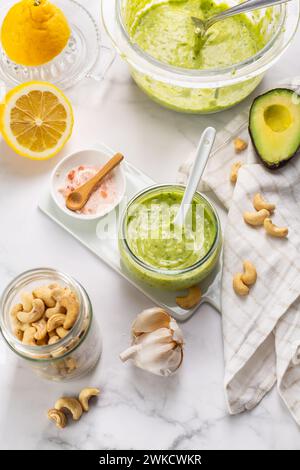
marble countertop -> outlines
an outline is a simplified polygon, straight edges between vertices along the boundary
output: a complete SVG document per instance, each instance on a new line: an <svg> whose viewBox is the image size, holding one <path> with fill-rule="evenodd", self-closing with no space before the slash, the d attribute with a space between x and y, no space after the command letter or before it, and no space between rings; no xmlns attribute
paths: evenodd
<svg viewBox="0 0 300 470"><path fill-rule="evenodd" d="M0 340L0 448L5 449L268 449L299 449L299 430L278 396L275 387L254 411L233 417L228 415L223 389L223 357L220 315L207 305L202 306L192 319L182 325L186 342L184 363L179 373L167 379L153 376L120 361L118 355L128 344L131 323L138 312L152 304L146 298L40 212L37 208L38 195L48 183L50 171L59 159L38 163L23 159L14 154L0 140L0 196L2 201L0 243L0 281L1 289L18 273L37 266L52 266L71 274L85 286L91 298L102 333L104 342L103 357L93 373L79 381L68 383L51 383L38 378ZM63 153L99 140L123 152L129 161L142 169L158 182L175 181L178 164L194 150L201 131L208 123L220 128L238 112L238 108L209 117L183 115L161 108L146 97L131 80L126 64L118 57L103 82L99 83L87 79L68 93L74 104L76 112L76 124L72 140ZM44 414L60 395L75 393L87 385L101 386L102 394L90 413L86 414L80 421L59 432ZM262 86L273 85L281 79L299 74L298 62L294 59L300 54L300 30L293 45L268 74ZM99 0L88 1L92 13L99 16ZM84 108L89 110L89 119L82 119Z"/></svg>

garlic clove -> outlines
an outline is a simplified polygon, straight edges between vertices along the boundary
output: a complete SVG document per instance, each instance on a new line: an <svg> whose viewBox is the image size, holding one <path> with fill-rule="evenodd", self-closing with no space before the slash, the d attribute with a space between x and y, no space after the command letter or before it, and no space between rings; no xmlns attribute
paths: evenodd
<svg viewBox="0 0 300 470"><path fill-rule="evenodd" d="M124 362L130 359L134 362L135 366L161 376L168 376L174 373L181 365L183 358L183 338L182 333L175 320L162 310L158 308L149 309L141 313L133 324L132 331L133 341L132 346L120 354L120 359ZM151 331L146 331L155 327L157 328Z"/></svg>
<svg viewBox="0 0 300 470"><path fill-rule="evenodd" d="M163 355L160 360L152 364L150 368L146 369L150 372L156 375L161 375L159 376L167 377L174 374L181 365L183 358L183 356L181 348L177 348L167 353L167 355Z"/></svg>
<svg viewBox="0 0 300 470"><path fill-rule="evenodd" d="M134 337L144 333L151 332L159 328L164 327L168 327L171 319L170 315L162 309L157 307L147 309L140 313L137 317L132 326L132 330Z"/></svg>
<svg viewBox="0 0 300 470"><path fill-rule="evenodd" d="M141 348L141 346L135 345L133 345L121 353L120 354L119 356L123 363L130 359L134 357L136 354Z"/></svg>
<svg viewBox="0 0 300 470"><path fill-rule="evenodd" d="M151 333L146 333L138 337L134 340L134 344L122 353L120 355L121 360L124 362L133 357L136 353L140 351L144 348L154 346L152 345L159 344L168 343L172 342L172 335L169 329L162 328Z"/></svg>
<svg viewBox="0 0 300 470"><path fill-rule="evenodd" d="M172 374L179 366L181 359L181 354L179 358L178 352L173 351L174 345L176 349L176 343L171 343L150 345L143 347L139 350L138 354L135 355L134 362L137 367L144 369L156 375L167 376ZM177 356L177 362L175 361Z"/></svg>
<svg viewBox="0 0 300 470"><path fill-rule="evenodd" d="M143 343L144 345L148 344L161 343L166 343L172 341L173 341L173 335L171 330L167 328L160 328L150 333L146 333L137 337L134 344L138 344Z"/></svg>
<svg viewBox="0 0 300 470"><path fill-rule="evenodd" d="M171 319L169 327L171 331L172 329L173 335L173 339L178 343L182 345L183 345L184 340L183 339L183 335L181 330L178 326L177 322L172 318Z"/></svg>

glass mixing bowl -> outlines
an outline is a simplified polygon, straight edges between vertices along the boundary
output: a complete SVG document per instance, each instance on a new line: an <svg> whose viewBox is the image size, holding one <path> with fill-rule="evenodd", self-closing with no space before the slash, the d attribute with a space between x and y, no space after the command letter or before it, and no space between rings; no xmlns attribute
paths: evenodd
<svg viewBox="0 0 300 470"><path fill-rule="evenodd" d="M257 10L246 14L256 26L258 24L265 40L265 46L253 56L239 63L222 68L214 68L202 70L180 68L160 62L145 52L136 44L132 42L126 25L130 25L139 13L154 3L162 3L169 0L102 0L102 19L107 32L120 55L127 61L133 78L140 88L155 101L167 107L178 111L192 113L207 113L216 112L230 107L240 102L252 92L260 82L265 72L279 59L290 43L295 34L299 21L299 0L293 0L286 4L267 9ZM232 7L241 2L236 0L229 0L225 3ZM215 4L221 4L225 0L215 0Z"/></svg>

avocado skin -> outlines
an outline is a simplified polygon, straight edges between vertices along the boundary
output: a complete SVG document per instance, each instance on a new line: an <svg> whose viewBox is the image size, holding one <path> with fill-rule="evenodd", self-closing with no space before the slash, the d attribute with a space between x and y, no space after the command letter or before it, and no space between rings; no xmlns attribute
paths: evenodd
<svg viewBox="0 0 300 470"><path fill-rule="evenodd" d="M258 157L265 167L271 170L277 170L283 167L293 158L297 155L299 151L299 146L295 153L290 156L287 158L277 163L272 164L268 162L265 161L261 156L255 144L250 125L250 118L252 110L257 101L261 98L276 91L283 92L291 92L297 94L300 100L300 95L295 92L294 90L285 88L274 88L256 97L253 102L250 108L249 115L249 121L248 130L253 146Z"/></svg>

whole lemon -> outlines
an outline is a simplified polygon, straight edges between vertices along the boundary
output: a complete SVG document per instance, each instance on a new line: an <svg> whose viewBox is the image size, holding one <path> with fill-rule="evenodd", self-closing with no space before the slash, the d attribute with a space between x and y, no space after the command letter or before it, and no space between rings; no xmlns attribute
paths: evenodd
<svg viewBox="0 0 300 470"><path fill-rule="evenodd" d="M14 5L8 12L3 22L1 30L1 37L2 45L8 57L14 62L27 66L38 66L46 63L50 61L60 53L66 46L71 34L70 28L64 13L56 6L47 0L22 0Z"/></svg>

